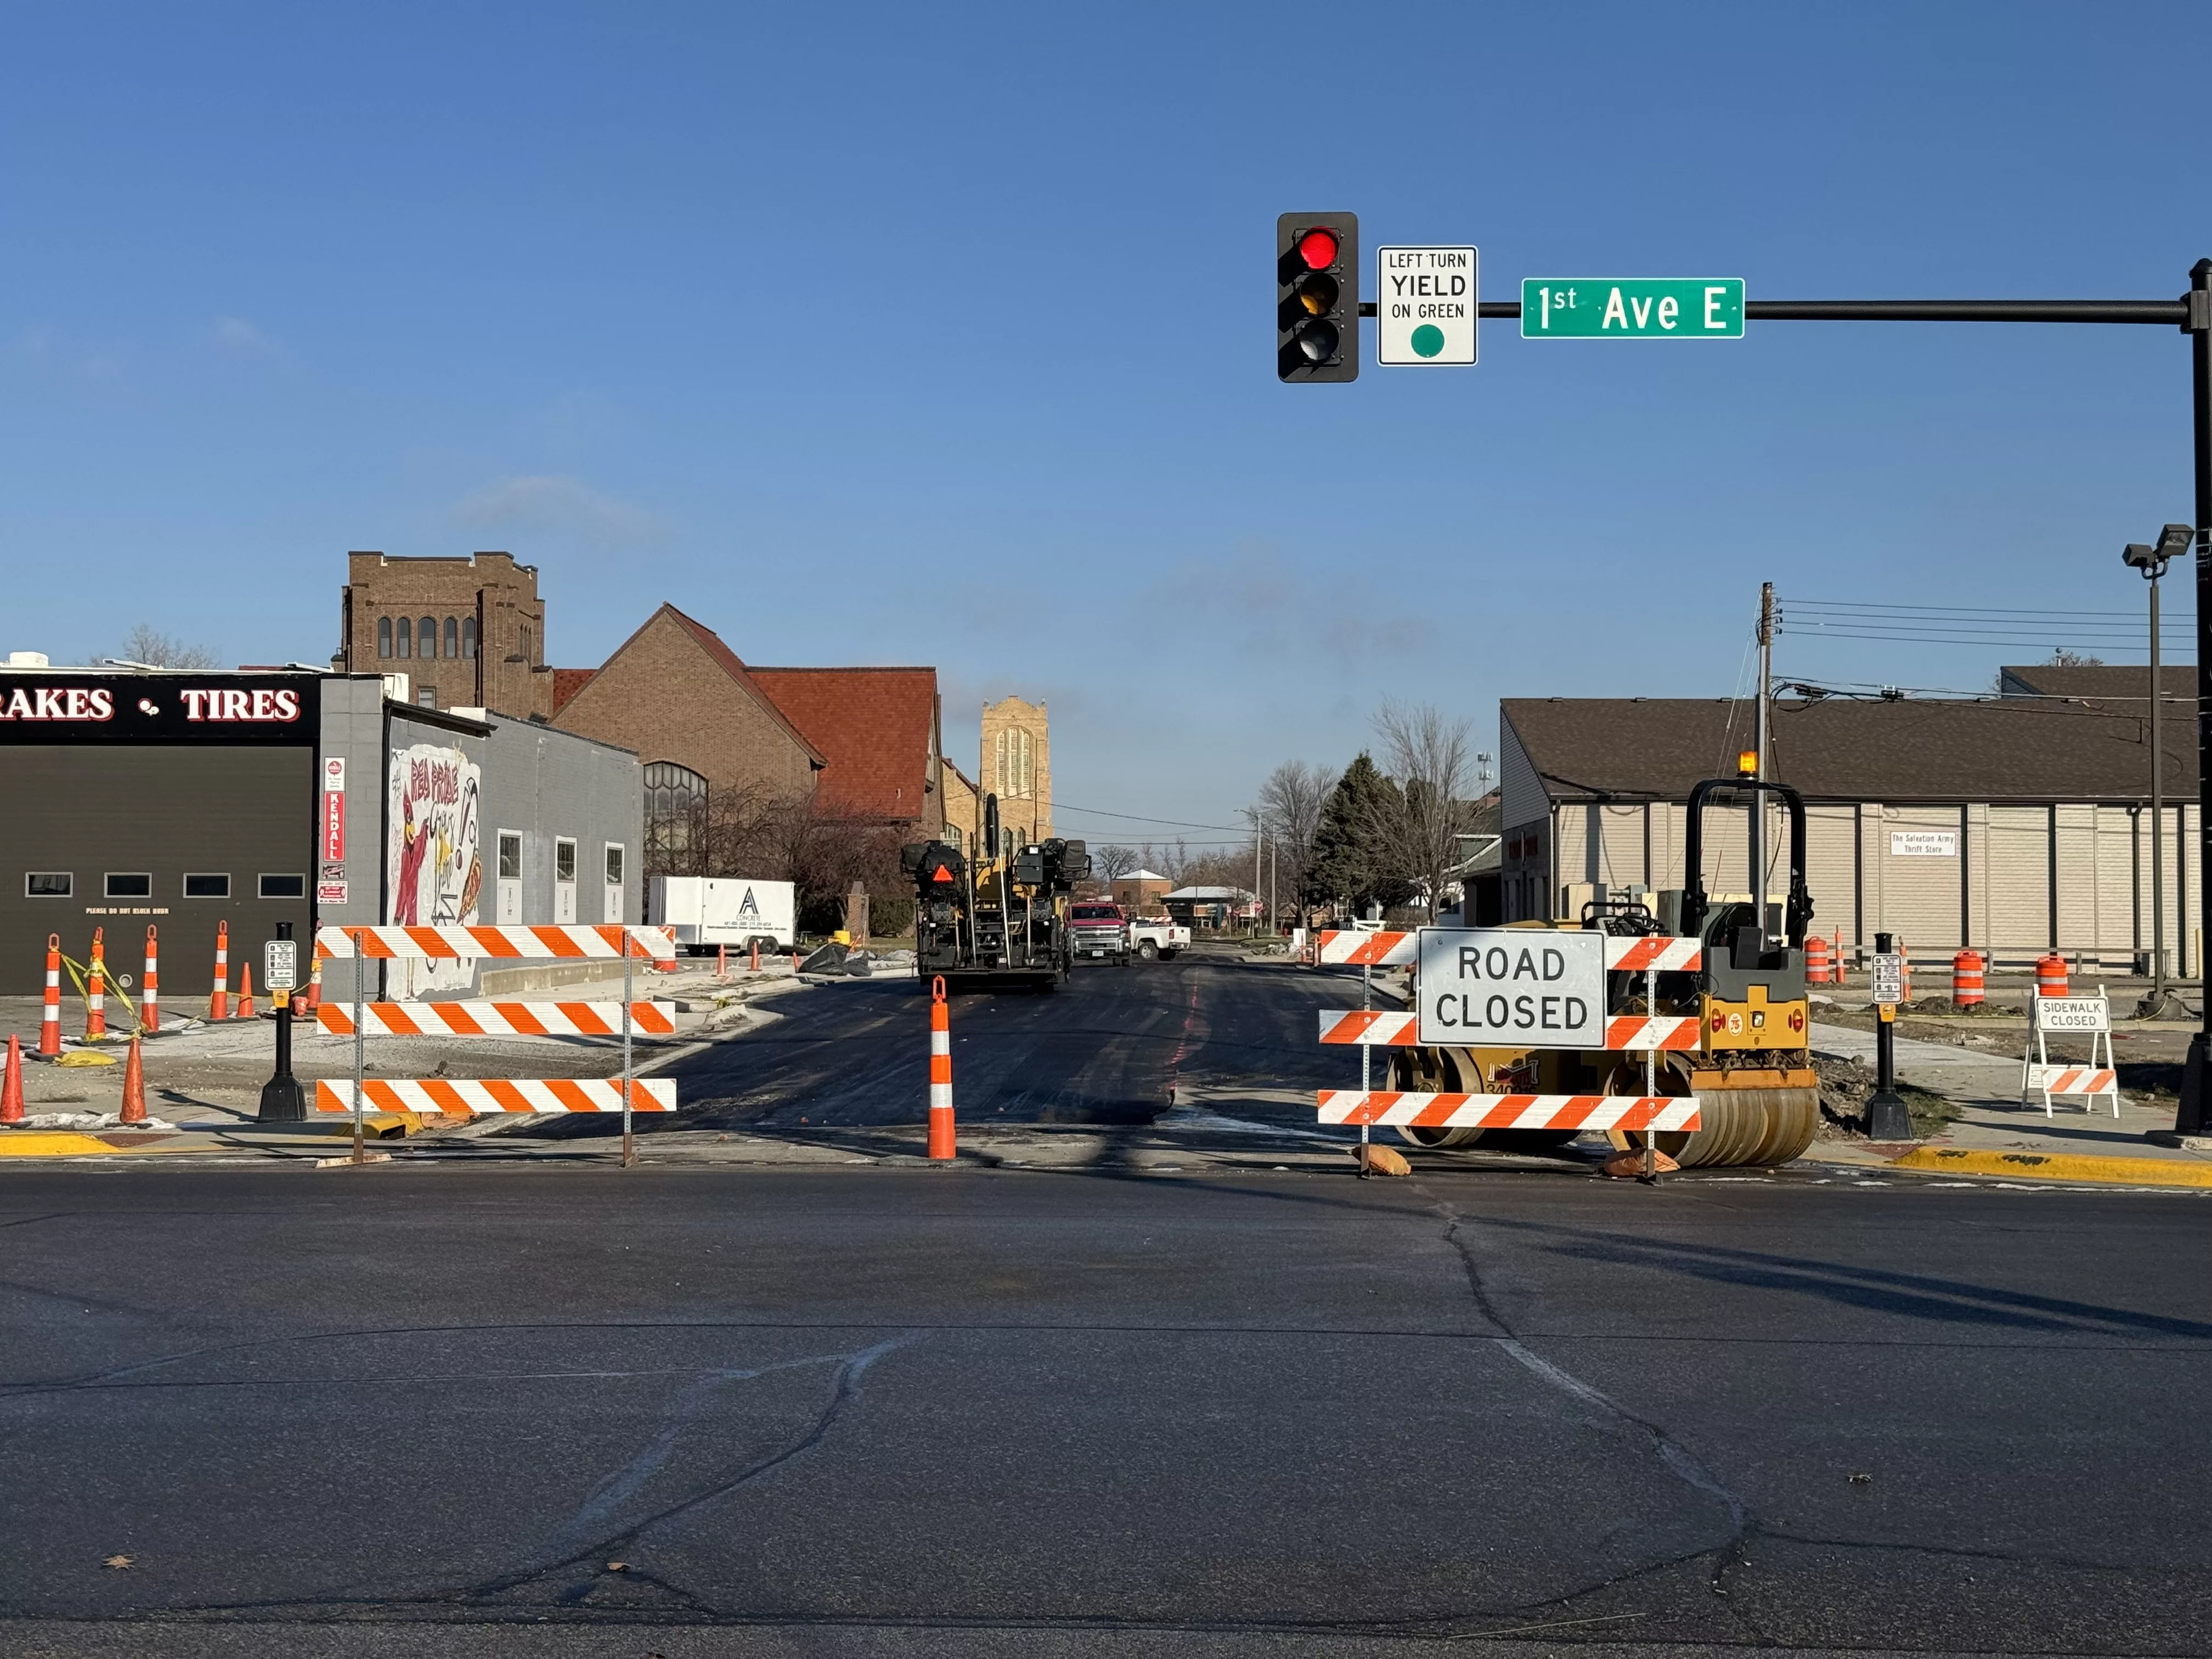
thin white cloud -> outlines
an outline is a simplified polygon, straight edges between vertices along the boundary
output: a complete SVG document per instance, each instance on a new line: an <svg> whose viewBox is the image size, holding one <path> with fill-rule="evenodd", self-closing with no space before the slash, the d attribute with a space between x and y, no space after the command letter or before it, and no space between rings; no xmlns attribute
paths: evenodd
<svg viewBox="0 0 2212 1659"><path fill-rule="evenodd" d="M449 511L455 523L471 527L519 527L568 533L592 544L606 545L654 541L667 535L667 525L650 510L604 494L567 475L521 475L500 478L465 497Z"/></svg>
<svg viewBox="0 0 2212 1659"><path fill-rule="evenodd" d="M240 356L277 360L283 356L282 349L271 337L242 317L219 317L212 325L211 335L214 342L221 349Z"/></svg>

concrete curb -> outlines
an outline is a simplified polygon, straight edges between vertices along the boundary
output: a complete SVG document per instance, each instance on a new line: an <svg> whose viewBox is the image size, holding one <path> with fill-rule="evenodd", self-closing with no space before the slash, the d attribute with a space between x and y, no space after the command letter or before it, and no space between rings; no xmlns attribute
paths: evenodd
<svg viewBox="0 0 2212 1659"><path fill-rule="evenodd" d="M2212 1188L2212 1163L2197 1164L2150 1158L2002 1152L1976 1149L1922 1147L1890 1161L1883 1167L1900 1170L2144 1186L2148 1185Z"/></svg>

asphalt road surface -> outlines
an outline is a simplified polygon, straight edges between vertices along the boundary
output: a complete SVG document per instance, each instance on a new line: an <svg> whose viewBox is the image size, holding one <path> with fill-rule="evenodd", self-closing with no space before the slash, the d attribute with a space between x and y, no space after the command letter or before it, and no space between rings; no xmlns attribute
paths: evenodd
<svg viewBox="0 0 2212 1659"><path fill-rule="evenodd" d="M1884 1182L1675 1181L1656 1190L1564 1172L1435 1170L1391 1183L1324 1174L1121 1176L905 1167L781 1171L516 1162L493 1167L11 1171L0 1183L0 1653L46 1655L1028 1655L1791 1650L2203 1653L2212 1642L2204 1522L2212 1459L2200 1407L2212 1338L2201 1199ZM1139 1084L1097 1080L1055 1097L1134 1098Z"/></svg>
<svg viewBox="0 0 2212 1659"><path fill-rule="evenodd" d="M1013 1124L1134 1125L1150 1122L1179 1097L1250 1084L1301 1090L1357 1082L1356 1050L1321 1048L1315 1014L1322 1007L1358 1006L1358 976L1257 964L1201 953L1152 963L1081 964L1059 988L962 994L950 1000L956 1106L963 1130ZM774 1024L714 1045L671 1066L681 1108L675 1121L640 1120L645 1133L677 1127L780 1129L920 1124L927 1120L928 993L922 981L889 977L828 984L773 1000ZM605 1136L613 1126L590 1121L527 1127L529 1135ZM1311 1127L1310 1100L1297 1120Z"/></svg>

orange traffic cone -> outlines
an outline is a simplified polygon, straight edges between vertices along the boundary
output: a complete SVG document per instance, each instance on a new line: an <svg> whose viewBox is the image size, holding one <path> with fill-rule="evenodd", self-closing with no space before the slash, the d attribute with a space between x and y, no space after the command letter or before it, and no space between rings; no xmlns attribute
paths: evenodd
<svg viewBox="0 0 2212 1659"><path fill-rule="evenodd" d="M250 962L241 963L240 972L240 990L238 1002L236 1017L240 1019L251 1019L256 1017L253 1001L252 983Z"/></svg>
<svg viewBox="0 0 2212 1659"><path fill-rule="evenodd" d="M3 1083L0 1081L0 1123L20 1123L25 1115L21 1072L21 1059L19 1039L12 1033L9 1038Z"/></svg>
<svg viewBox="0 0 2212 1659"><path fill-rule="evenodd" d="M143 1122L147 1116L139 1037L135 1032L131 1039L124 1082L123 1097L119 1121L125 1124Z"/></svg>

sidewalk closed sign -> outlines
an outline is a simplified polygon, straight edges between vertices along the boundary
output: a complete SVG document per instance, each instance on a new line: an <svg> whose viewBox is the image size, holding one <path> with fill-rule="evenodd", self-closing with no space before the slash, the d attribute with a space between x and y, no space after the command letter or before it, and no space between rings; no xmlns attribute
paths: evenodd
<svg viewBox="0 0 2212 1659"><path fill-rule="evenodd" d="M1428 928L1419 931L1419 967L1416 994L1417 1040L1423 1044L1603 1048L1605 1041L1605 939L1601 934L1513 929Z"/></svg>
<svg viewBox="0 0 2212 1659"><path fill-rule="evenodd" d="M2109 1003L2104 997L2038 998L2033 1000L2033 1024L2045 1032L2102 1032L2109 1029L2108 1013Z"/></svg>

